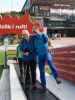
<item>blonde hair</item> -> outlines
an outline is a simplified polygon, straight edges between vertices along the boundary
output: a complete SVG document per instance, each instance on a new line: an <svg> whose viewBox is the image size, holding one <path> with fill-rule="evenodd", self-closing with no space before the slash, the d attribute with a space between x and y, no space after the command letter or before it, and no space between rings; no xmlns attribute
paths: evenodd
<svg viewBox="0 0 75 100"><path fill-rule="evenodd" d="M43 32L43 24L39 21L35 21L33 24L33 30L39 29L38 30L40 31L38 32Z"/></svg>

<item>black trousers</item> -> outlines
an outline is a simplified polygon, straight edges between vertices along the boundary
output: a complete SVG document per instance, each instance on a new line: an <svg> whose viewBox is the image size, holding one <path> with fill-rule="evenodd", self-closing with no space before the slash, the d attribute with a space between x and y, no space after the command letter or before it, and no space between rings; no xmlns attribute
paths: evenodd
<svg viewBox="0 0 75 100"><path fill-rule="evenodd" d="M24 72L25 76L25 80L26 82L25 83L27 84L32 81L32 85L34 85L36 82L36 61L34 60L32 60L28 62L24 62L24 70L25 74ZM30 78L30 76L31 76L31 77Z"/></svg>
<svg viewBox="0 0 75 100"><path fill-rule="evenodd" d="M30 66L32 79L32 85L35 85L36 81L36 62L37 61L33 60L31 61L30 62Z"/></svg>
<svg viewBox="0 0 75 100"><path fill-rule="evenodd" d="M20 75L22 78L23 74L23 64L22 60L18 59L19 67L20 71Z"/></svg>

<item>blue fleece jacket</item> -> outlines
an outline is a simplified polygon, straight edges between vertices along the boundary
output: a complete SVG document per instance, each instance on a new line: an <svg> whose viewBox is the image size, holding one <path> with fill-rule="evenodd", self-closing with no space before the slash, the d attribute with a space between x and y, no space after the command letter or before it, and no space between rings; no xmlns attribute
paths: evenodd
<svg viewBox="0 0 75 100"><path fill-rule="evenodd" d="M41 34L36 34L34 38L35 38L35 48L36 54L39 55L37 56L42 55L48 52L48 38L46 34L40 33Z"/></svg>

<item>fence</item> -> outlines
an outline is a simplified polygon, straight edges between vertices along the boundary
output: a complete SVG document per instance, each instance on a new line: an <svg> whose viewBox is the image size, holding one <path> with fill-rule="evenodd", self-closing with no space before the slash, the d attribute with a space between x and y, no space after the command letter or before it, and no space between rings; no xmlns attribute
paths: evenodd
<svg viewBox="0 0 75 100"><path fill-rule="evenodd" d="M55 64L57 67L59 74L60 77L73 82L75 83L75 46L71 46L69 47L60 48L52 49L51 51L53 55L53 59Z"/></svg>
<svg viewBox="0 0 75 100"><path fill-rule="evenodd" d="M8 59L12 59L16 58L16 50L9 50L8 49L7 54Z"/></svg>

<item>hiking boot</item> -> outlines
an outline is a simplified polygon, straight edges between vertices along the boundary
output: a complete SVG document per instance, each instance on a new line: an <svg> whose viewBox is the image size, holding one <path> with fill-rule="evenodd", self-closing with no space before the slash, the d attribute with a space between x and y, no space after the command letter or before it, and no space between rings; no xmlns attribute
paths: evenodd
<svg viewBox="0 0 75 100"><path fill-rule="evenodd" d="M37 86L36 85L32 85L32 89L35 90L37 89Z"/></svg>
<svg viewBox="0 0 75 100"><path fill-rule="evenodd" d="M39 88L40 92L46 92L46 86L43 85Z"/></svg>
<svg viewBox="0 0 75 100"><path fill-rule="evenodd" d="M57 84L61 84L61 80L58 78L56 78L56 82Z"/></svg>

